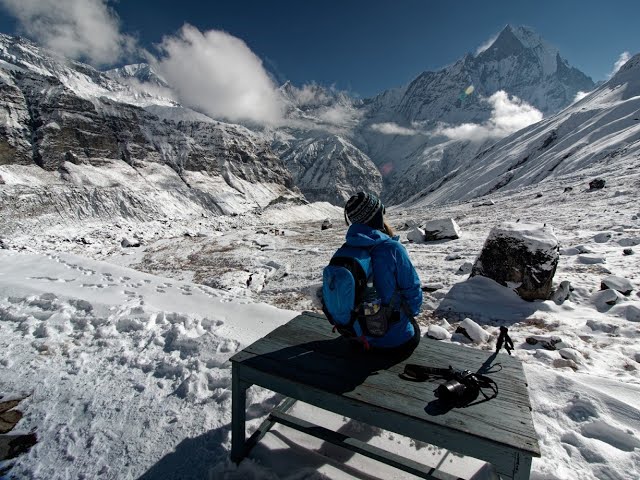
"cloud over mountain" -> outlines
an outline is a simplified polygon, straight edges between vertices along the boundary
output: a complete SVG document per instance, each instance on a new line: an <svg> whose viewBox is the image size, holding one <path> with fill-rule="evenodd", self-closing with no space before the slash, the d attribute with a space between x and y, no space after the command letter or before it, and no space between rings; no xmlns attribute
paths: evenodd
<svg viewBox="0 0 640 480"><path fill-rule="evenodd" d="M135 50L135 39L120 32L120 21L117 15L107 4L105 0L0 0L0 5L17 19L23 32L48 48L70 58L84 60L96 66L113 64Z"/></svg>
<svg viewBox="0 0 640 480"><path fill-rule="evenodd" d="M453 140L467 140L475 142L479 142L489 139L501 138L543 119L543 114L538 110L516 96L510 97L506 92L501 90L482 100L492 106L491 117L485 122L481 124L469 123L453 126L442 124L434 132L439 135L443 135Z"/></svg>
<svg viewBox="0 0 640 480"><path fill-rule="evenodd" d="M282 119L283 105L276 88L258 56L253 53L245 42L223 31L212 30L203 32L186 23L177 34L165 37L159 47L161 51L161 58L149 58L158 72L172 87L182 103L215 118L222 118L234 121L251 121L262 124L278 124Z"/></svg>

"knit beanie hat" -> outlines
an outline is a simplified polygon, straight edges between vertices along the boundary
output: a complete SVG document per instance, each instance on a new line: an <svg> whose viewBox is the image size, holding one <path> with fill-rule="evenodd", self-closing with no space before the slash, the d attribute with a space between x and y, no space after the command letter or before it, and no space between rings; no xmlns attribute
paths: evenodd
<svg viewBox="0 0 640 480"><path fill-rule="evenodd" d="M373 194L369 194L364 192L360 192L351 197L346 204L345 209L345 220L349 223L357 223L366 224L374 228L383 228L383 220L384 206L378 197Z"/></svg>

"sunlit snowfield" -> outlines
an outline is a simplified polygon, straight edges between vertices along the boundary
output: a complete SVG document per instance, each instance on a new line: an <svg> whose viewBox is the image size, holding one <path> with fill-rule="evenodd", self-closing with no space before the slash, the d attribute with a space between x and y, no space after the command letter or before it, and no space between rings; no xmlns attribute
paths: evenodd
<svg viewBox="0 0 640 480"><path fill-rule="evenodd" d="M346 230L340 209L325 205L274 208L261 215L198 219L188 223L170 219L144 224L126 223L77 227L61 226L42 233L25 222L25 234L4 238L12 249L0 251L0 395L30 395L19 405L25 414L16 431L37 431L39 442L29 453L17 459L13 471L19 478L395 478L414 478L360 456L340 451L278 425L239 467L230 463L231 375L228 357L304 310L318 310L322 269L342 241ZM591 172L492 197L495 205L471 206L479 201L413 210L392 208L389 217L403 239L405 222L454 217L463 231L461 239L406 246L423 282L439 289L425 295L421 324L444 324L433 312L444 298L459 310L445 314L453 333L456 323L467 315L493 334L489 344L467 346L493 350L498 326L508 325L527 376L543 458L534 460L532 479L640 479L640 321L640 250L639 159L611 165L597 171L608 182L604 190L587 191ZM489 288L479 296L454 296L449 289L469 276L458 272L461 265L474 261L491 227L504 220L552 224L563 249L580 245L591 251L586 260L571 250L561 257L554 284L568 279L575 290L564 304L519 301L506 287ZM432 447L300 404L294 413L417 460L463 474L478 465ZM608 273L627 278L635 287L631 295L599 310L590 298ZM255 428L281 397L255 387L249 391L249 428ZM576 371L559 353L524 343L528 335L557 335L575 351ZM141 248L122 248L119 240L136 234L144 240ZM321 231L320 224L331 214L334 228ZM607 231L611 239L599 242L593 237ZM485 468L473 478L491 478ZM622 255L625 248L636 250L634 255Z"/></svg>

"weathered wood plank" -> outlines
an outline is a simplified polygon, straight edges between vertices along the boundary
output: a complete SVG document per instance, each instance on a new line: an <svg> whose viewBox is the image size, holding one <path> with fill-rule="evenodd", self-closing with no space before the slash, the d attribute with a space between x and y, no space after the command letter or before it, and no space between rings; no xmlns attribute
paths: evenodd
<svg viewBox="0 0 640 480"><path fill-rule="evenodd" d="M357 354L350 358L339 359L326 352L333 352L333 343L339 343L339 340L329 341L329 346L325 345L320 348L319 343L326 343L327 341L308 344L300 344L296 346L288 346L279 342L265 338L262 342L248 347L245 351L261 356L270 357L282 362L281 366L275 368L287 368L293 361L297 368L304 368L309 371L312 377L317 374L318 378L331 377L339 384L348 383L354 383L353 377L368 377L362 380L367 383L373 382L380 384L386 383L388 389L396 391L402 394L417 391L423 399L427 389L434 390L443 379L422 383L418 383L401 380L398 376L403 372L404 364L396 364L386 359L372 359L364 355ZM528 394L525 388L514 390L511 383L500 375L496 376L492 375L500 389L499 396L491 402L508 402L508 409L515 408L529 412ZM308 358L295 363L296 358L303 359L304 355ZM344 365L350 365L345 370Z"/></svg>
<svg viewBox="0 0 640 480"><path fill-rule="evenodd" d="M312 355L306 360L313 359L313 363L305 360L293 368L299 369L304 368L314 377L322 378L328 374L331 378L336 378L336 382L346 382L353 383L351 378L354 374L352 370L358 371L364 369L366 376L365 383L387 389L403 395L413 395L424 400L427 390L432 393L439 383L443 383L442 379L421 383L402 380L397 376L403 372L403 366L383 361L377 370L368 357L361 355L357 355L352 359L341 361L321 351L302 345L290 347L276 341L264 338L259 344L248 347L246 351L259 355L273 358L284 363L279 367L286 368L287 361L282 359L279 353L286 350L292 358L301 358L306 355ZM507 387L511 384L500 377L496 379L498 385L503 387L496 399L490 400L494 403L505 403L501 407L510 410L514 409L529 413L526 390L519 392L513 392ZM433 395L429 394L429 400L434 400ZM343 366L349 364L349 369Z"/></svg>
<svg viewBox="0 0 640 480"><path fill-rule="evenodd" d="M421 441L434 444L453 451L492 463L498 471L508 471L513 468L514 452L519 451L521 455L539 456L539 449L526 447L519 449L486 438L469 435L435 423L426 428L424 423L403 415L392 409L388 409L375 405L368 404L342 395L333 395L315 387L300 384L285 378L277 377L268 373L257 371L246 365L242 369L242 375L248 381L329 411Z"/></svg>
<svg viewBox="0 0 640 480"><path fill-rule="evenodd" d="M435 424L520 448L537 448L536 436L530 421L526 421L527 417L513 410L502 411L494 404L490 405L494 400L464 409L454 409L447 411L436 401L431 392L425 392L425 397L418 399L400 393L373 387L363 381L368 377L367 373L351 378L339 376L339 365L327 365L327 371L321 372L314 368L308 369L316 364L317 358L310 355L304 355L305 363L300 360L293 365L279 359L268 356L257 356L240 364L251 367L262 373L289 380L300 388L313 387L325 392L327 396L340 396L356 400L364 405L375 405L389 410L393 410L406 417L423 424L423 428L429 428ZM334 400L327 397L327 401Z"/></svg>
<svg viewBox="0 0 640 480"><path fill-rule="evenodd" d="M270 333L267 337L286 337L302 330L310 332L306 334L308 339L319 340L318 336L330 338L335 338L339 336L331 332L331 326L324 316L306 312ZM445 358L449 361L454 360L460 355L474 362L483 362L492 352L446 343L423 337L418 351L426 350L425 354L432 350L435 358ZM496 361L501 363L505 374L514 374L521 375L522 369L520 361L514 357L501 352L497 356ZM479 367L474 363L475 369Z"/></svg>
<svg viewBox="0 0 640 480"><path fill-rule="evenodd" d="M330 430L284 413L274 412L270 416L274 421L348 450L368 457L425 479L444 480L457 480L457 477L454 476L425 465L389 452L339 433Z"/></svg>

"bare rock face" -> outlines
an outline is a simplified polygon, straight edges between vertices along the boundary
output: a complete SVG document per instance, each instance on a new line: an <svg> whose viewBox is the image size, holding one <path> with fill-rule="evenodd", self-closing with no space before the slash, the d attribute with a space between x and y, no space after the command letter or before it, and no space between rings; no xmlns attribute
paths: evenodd
<svg viewBox="0 0 640 480"><path fill-rule="evenodd" d="M487 277L507 287L513 288L524 300L548 299L551 292L552 283L559 259L559 251L558 242L552 227L539 224L527 224L506 222L492 229L480 255L476 261L471 272L471 276L479 275Z"/></svg>

